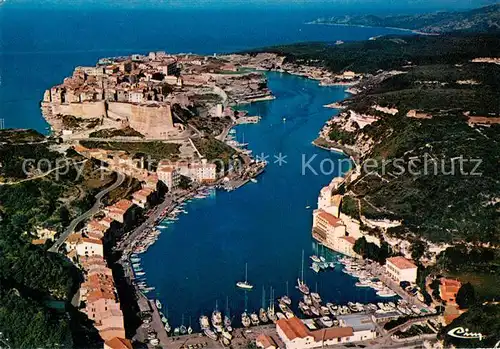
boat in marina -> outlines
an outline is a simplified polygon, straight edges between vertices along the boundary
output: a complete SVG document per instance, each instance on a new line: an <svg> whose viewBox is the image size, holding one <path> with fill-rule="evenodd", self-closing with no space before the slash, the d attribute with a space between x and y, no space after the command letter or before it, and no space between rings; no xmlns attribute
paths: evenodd
<svg viewBox="0 0 500 349"><path fill-rule="evenodd" d="M259 320L263 323L267 323L269 320L267 316L267 314L264 308L260 308L259 311Z"/></svg>
<svg viewBox="0 0 500 349"><path fill-rule="evenodd" d="M283 313L279 312L276 312L276 315L278 319L286 319L286 317Z"/></svg>
<svg viewBox="0 0 500 349"><path fill-rule="evenodd" d="M269 305L267 311L267 315L268 319L275 323L278 319L275 312L274 305L274 293L272 288L270 288L270 292Z"/></svg>
<svg viewBox="0 0 500 349"><path fill-rule="evenodd" d="M250 318L246 312L244 312L243 314L242 312L241 319L242 325L247 328L250 327L251 323L251 319Z"/></svg>
<svg viewBox="0 0 500 349"><path fill-rule="evenodd" d="M257 326L258 326L260 322L257 314L255 313L251 313L250 316L250 318L252 325Z"/></svg>
<svg viewBox="0 0 500 349"><path fill-rule="evenodd" d="M247 263L245 263L245 281L240 281L236 283L237 287L244 289L252 289L253 287L254 286L249 283L248 284L247 277Z"/></svg>
<svg viewBox="0 0 500 349"><path fill-rule="evenodd" d="M291 305L291 300L288 296L284 296L282 297L281 297L279 301L282 303L286 304L287 305Z"/></svg>
<svg viewBox="0 0 500 349"><path fill-rule="evenodd" d="M162 309L162 305L160 301L161 300L156 299L155 302L155 304L158 310Z"/></svg>
<svg viewBox="0 0 500 349"><path fill-rule="evenodd" d="M307 295L305 295L303 296L304 302L307 305L312 305L312 300L311 296Z"/></svg>
<svg viewBox="0 0 500 349"><path fill-rule="evenodd" d="M331 314L334 314L337 310L337 306L332 303L326 303L326 305L328 308Z"/></svg>
<svg viewBox="0 0 500 349"><path fill-rule="evenodd" d="M320 258L316 255L312 255L311 257L310 255L310 259L314 262L319 263L321 262Z"/></svg>
<svg viewBox="0 0 500 349"><path fill-rule="evenodd" d="M318 309L314 306L310 306L310 310L313 315L316 316L320 316L320 313Z"/></svg>
<svg viewBox="0 0 500 349"><path fill-rule="evenodd" d="M319 293L315 292L311 293L310 295L313 301L317 303L321 303L322 301L321 297L320 297ZM317 285L316 286L317 288Z"/></svg>
<svg viewBox="0 0 500 349"><path fill-rule="evenodd" d="M212 313L212 324L214 328L215 328L217 332L222 332L223 327L222 326L222 315L220 311L218 309L218 303L216 300L216 305L215 309Z"/></svg>
<svg viewBox="0 0 500 349"><path fill-rule="evenodd" d="M306 294L306 295L309 294L309 290L308 286L304 283L304 250L302 250L302 254L301 273L301 279L297 279L297 287L301 293Z"/></svg>
<svg viewBox="0 0 500 349"><path fill-rule="evenodd" d="M380 290L375 294L380 297L394 297L398 294L397 293L387 288L385 289Z"/></svg>
<svg viewBox="0 0 500 349"><path fill-rule="evenodd" d="M229 304L228 297L226 297L226 308L224 318L224 326L227 331L232 332L232 322L230 314Z"/></svg>
<svg viewBox="0 0 500 349"><path fill-rule="evenodd" d="M325 257L324 256L320 256L319 258L322 263L325 263L326 261Z"/></svg>
<svg viewBox="0 0 500 349"><path fill-rule="evenodd" d="M250 181L253 183L258 183L257 179L253 178L250 178Z"/></svg>
<svg viewBox="0 0 500 349"><path fill-rule="evenodd" d="M139 271L135 273L135 275L140 276L142 276L146 274L144 271Z"/></svg>
<svg viewBox="0 0 500 349"><path fill-rule="evenodd" d="M321 320L319 320L322 325L326 327L331 327L333 326L333 322L331 318L327 316L324 316L319 319Z"/></svg>
<svg viewBox="0 0 500 349"><path fill-rule="evenodd" d="M199 319L200 324L200 328L204 330L210 328L210 323L208 317L204 315L201 315Z"/></svg>
<svg viewBox="0 0 500 349"><path fill-rule="evenodd" d="M171 327L168 322L166 324L165 322L164 328L167 333L169 333L171 331Z"/></svg>
<svg viewBox="0 0 500 349"><path fill-rule="evenodd" d="M177 326L174 330L174 335L178 336L180 333L180 328L178 327Z"/></svg>
<svg viewBox="0 0 500 349"><path fill-rule="evenodd" d="M319 263L315 262L313 262L310 268L315 272L318 273L321 269Z"/></svg>
<svg viewBox="0 0 500 349"><path fill-rule="evenodd" d="M222 336L230 341L230 339L231 341L233 337L231 333L225 330L222 332Z"/></svg>
<svg viewBox="0 0 500 349"><path fill-rule="evenodd" d="M321 306L320 309L320 313L322 316L326 316L330 315L330 312L327 306Z"/></svg>
<svg viewBox="0 0 500 349"><path fill-rule="evenodd" d="M218 335L213 331L209 328L206 328L203 330L205 335L209 338L215 341L218 339Z"/></svg>
<svg viewBox="0 0 500 349"><path fill-rule="evenodd" d="M187 331L188 334L192 334L193 332L193 330L191 326L188 326Z"/></svg>
<svg viewBox="0 0 500 349"><path fill-rule="evenodd" d="M332 269L336 268L335 267L335 263L332 261L333 262L329 262L329 267Z"/></svg>

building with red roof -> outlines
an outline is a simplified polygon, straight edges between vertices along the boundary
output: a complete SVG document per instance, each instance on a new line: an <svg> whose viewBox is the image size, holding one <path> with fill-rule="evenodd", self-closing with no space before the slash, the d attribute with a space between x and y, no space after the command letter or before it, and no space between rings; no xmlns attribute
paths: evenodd
<svg viewBox="0 0 500 349"><path fill-rule="evenodd" d="M391 257L386 259L385 269L391 278L398 282L405 281L415 283L417 278L417 266L411 261L401 256L397 256L395 257Z"/></svg>
<svg viewBox="0 0 500 349"><path fill-rule="evenodd" d="M363 340L362 335L355 333L353 327L348 326L342 327L334 327L315 330L311 330L305 325L303 321L296 317L293 317L289 319L281 319L276 322L276 329L279 337L285 345L286 349L306 349L323 347L342 343L346 343Z"/></svg>

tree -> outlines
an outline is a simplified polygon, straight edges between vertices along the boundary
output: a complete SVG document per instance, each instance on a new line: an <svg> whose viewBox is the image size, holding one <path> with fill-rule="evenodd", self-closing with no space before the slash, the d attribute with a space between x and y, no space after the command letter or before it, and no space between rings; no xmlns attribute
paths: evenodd
<svg viewBox="0 0 500 349"><path fill-rule="evenodd" d="M411 253L412 259L418 262L423 255L424 255L426 247L425 243L420 240L419 240L412 244L411 249Z"/></svg>
<svg viewBox="0 0 500 349"><path fill-rule="evenodd" d="M475 303L476 298L475 297L475 291L472 285L468 282L461 287L457 293L456 298L456 302L462 310L468 308Z"/></svg>

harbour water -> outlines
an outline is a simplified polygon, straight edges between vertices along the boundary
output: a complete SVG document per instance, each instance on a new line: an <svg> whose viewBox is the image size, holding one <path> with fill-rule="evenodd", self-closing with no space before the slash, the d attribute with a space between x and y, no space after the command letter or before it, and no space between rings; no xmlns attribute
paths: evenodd
<svg viewBox="0 0 500 349"><path fill-rule="evenodd" d="M277 100L255 103L246 107L250 114L263 116L260 123L236 126L238 141L247 142L255 155L264 154L269 162L265 172L258 178L258 183L250 183L232 192L218 191L214 197L192 201L185 206L186 214L182 214L177 221L162 232L158 241L141 256L148 284L157 288L148 296L158 297L169 310L171 322L177 326L181 317L196 319L203 313L209 315L218 301L220 311L224 309L227 296L232 313L239 324L239 315L245 308L245 292L236 287L236 282L245 279L245 263L248 263L248 281L255 287L248 293L248 311L257 311L261 305L262 288L266 288L266 299L269 299L269 288L274 287L276 297L286 294L286 281L292 301L297 305L299 294L295 287L301 268L301 251L305 250L305 280L313 292L316 288L324 300L343 304L349 301L370 302L380 300L372 289L355 287L356 279L342 272L341 266L317 274L310 269L310 255L318 251L311 237L312 211L315 207L319 190L335 176L349 169L349 163L341 155L316 148L311 144L323 124L334 112L322 105L346 98L345 87L321 87L314 81L286 74L268 73L269 83ZM286 163L274 163L281 152ZM303 168L302 163L312 159L310 168ZM335 256L325 251L325 257L329 260ZM322 160L324 173L320 172Z"/></svg>

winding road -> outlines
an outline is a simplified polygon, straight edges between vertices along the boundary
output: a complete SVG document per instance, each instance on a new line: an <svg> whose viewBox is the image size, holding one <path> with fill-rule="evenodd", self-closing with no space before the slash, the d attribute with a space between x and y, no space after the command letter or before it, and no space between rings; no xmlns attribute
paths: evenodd
<svg viewBox="0 0 500 349"><path fill-rule="evenodd" d="M98 212L100 208L101 204L101 199L107 194L120 186L124 181L126 177L122 174L117 172L117 178L115 182L110 186L106 188L100 192L95 195L96 201L92 207L87 211L81 215L72 220L68 226L57 240L49 250L49 252L57 252L61 246L66 240L69 235L73 232L78 224L88 219Z"/></svg>

